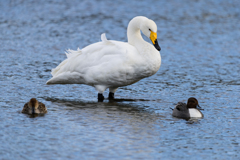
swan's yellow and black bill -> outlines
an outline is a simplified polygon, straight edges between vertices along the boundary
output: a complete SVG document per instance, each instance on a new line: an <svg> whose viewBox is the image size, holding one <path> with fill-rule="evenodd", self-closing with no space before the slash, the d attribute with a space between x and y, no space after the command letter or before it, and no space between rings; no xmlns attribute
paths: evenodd
<svg viewBox="0 0 240 160"><path fill-rule="evenodd" d="M159 51L161 50L161 48L158 43L157 38L157 33L151 31L150 38L150 39L152 42L155 48Z"/></svg>

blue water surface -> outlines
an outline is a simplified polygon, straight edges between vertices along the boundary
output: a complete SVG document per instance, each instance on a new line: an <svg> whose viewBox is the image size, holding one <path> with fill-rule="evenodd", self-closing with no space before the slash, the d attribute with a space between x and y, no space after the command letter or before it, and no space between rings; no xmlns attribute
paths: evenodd
<svg viewBox="0 0 240 160"><path fill-rule="evenodd" d="M0 159L127 159L240 159L240 151L240 54L240 1L208 0L209 1L189 0L176 1L172 0L162 0L100 1L56 0L36 1L32 0L20 1L10 1L0 0L0 120ZM64 50L82 48L92 43L99 42L101 33L106 33L107 38L120 41L127 41L126 31L128 23L132 18L139 15L147 17L155 21L158 27L158 41L161 47L162 64L158 72L154 75L129 86L119 88L115 95L121 101L111 102L106 100L102 103L97 103L97 93L94 88L83 85L60 85L46 86L46 81L51 78L51 70L67 57ZM204 108L204 118L196 121L188 121L172 117L171 110L178 101L186 102L188 98L193 96L198 99L201 107ZM33 97L46 104L48 111L47 115L34 117L21 113L22 106Z"/></svg>

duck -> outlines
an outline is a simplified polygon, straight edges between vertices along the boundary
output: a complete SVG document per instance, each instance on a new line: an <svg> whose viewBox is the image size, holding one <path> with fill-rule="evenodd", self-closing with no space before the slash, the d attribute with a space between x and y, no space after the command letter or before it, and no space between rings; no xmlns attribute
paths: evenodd
<svg viewBox="0 0 240 160"><path fill-rule="evenodd" d="M178 102L174 109L173 110L172 116L185 119L196 118L202 118L203 116L202 112L200 111L201 107L199 106L198 101L196 98L192 97L190 97L187 102L187 104L182 102Z"/></svg>
<svg viewBox="0 0 240 160"><path fill-rule="evenodd" d="M154 75L159 69L161 64L160 47L157 40L157 26L154 21L143 16L137 16L130 21L127 28L127 34L128 42L124 42L107 39L104 32L101 36L101 41L88 45L82 49L72 50L67 50L66 53L67 58L51 71L52 76L53 77L46 82L47 85L60 84L85 84L94 87L98 92L98 101L103 101L104 98L103 93L106 89L109 89L108 99L114 99L114 94L119 87L126 86L133 84L144 78ZM141 31L146 37L150 38L152 44L149 43L142 38Z"/></svg>
<svg viewBox="0 0 240 160"><path fill-rule="evenodd" d="M29 102L25 103L25 104L22 110L22 113L29 114L43 114L47 113L47 109L45 105L46 104L44 104L40 102L35 98L31 98Z"/></svg>

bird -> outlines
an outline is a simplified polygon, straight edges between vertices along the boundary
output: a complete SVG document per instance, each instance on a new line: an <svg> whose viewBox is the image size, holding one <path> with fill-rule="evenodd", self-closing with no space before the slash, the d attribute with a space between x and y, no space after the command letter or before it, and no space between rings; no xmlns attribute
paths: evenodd
<svg viewBox="0 0 240 160"><path fill-rule="evenodd" d="M88 45L82 49L72 50L67 50L66 53L67 58L59 64L56 68L52 69L52 78L46 82L47 85L58 84L85 84L94 87L98 92L98 101L101 102L104 100L103 92L107 89L109 89L108 99L113 101L116 90L120 87L130 85L137 82L142 79L154 75L159 70L161 63L160 47L157 40L157 26L154 21L143 16L137 16L130 21L127 28L127 34L128 42L124 42L107 39L104 32L101 36L101 41ZM152 44L149 43L142 38L141 32L151 40Z"/></svg>
<svg viewBox="0 0 240 160"><path fill-rule="evenodd" d="M175 117L186 119L195 118L202 118L203 116L202 112L200 111L201 107L199 106L198 101L196 98L192 97L190 97L187 102L187 104L182 102L178 102L174 109L173 110L172 116L173 115Z"/></svg>
<svg viewBox="0 0 240 160"><path fill-rule="evenodd" d="M22 110L22 113L31 114L42 114L47 113L47 109L45 105L46 104L44 104L40 102L35 98L31 98L29 102L25 103L25 104Z"/></svg>

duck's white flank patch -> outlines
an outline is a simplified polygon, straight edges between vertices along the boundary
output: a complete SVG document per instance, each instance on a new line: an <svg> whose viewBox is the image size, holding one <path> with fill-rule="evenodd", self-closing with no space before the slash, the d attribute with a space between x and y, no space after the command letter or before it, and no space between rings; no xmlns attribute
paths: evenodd
<svg viewBox="0 0 240 160"><path fill-rule="evenodd" d="M193 108L189 108L189 111L190 117L202 117L202 116L201 112L197 109Z"/></svg>

